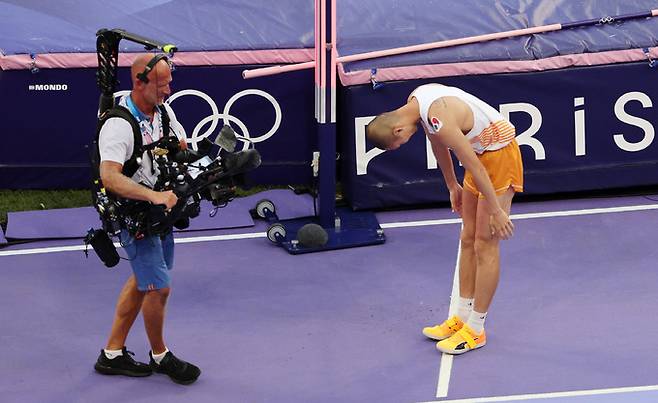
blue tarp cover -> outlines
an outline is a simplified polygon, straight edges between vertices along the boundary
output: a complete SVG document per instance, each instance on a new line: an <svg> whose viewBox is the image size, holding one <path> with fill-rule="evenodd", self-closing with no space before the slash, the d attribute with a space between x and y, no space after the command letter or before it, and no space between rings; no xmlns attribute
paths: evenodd
<svg viewBox="0 0 658 403"><path fill-rule="evenodd" d="M400 0L338 0L338 51L341 56L433 42L558 23L563 24L576 21L643 12L658 8L658 0L635 0L631 1L609 0L431 0L416 1ZM629 20L624 22L563 30L547 33L473 44L350 63L345 66L346 71L364 70L374 67L392 67L475 61L510 60L527 60L540 59L559 55L650 47L658 45L658 17Z"/></svg>
<svg viewBox="0 0 658 403"><path fill-rule="evenodd" d="M177 44L181 50L196 51L310 48L314 47L314 2L310 0L245 1L187 0L133 0L95 1L0 0L0 50L4 55L95 51L95 32L100 28L120 28L159 40ZM427 0L419 1L397 0L337 0L338 55L345 55L557 23L563 23L647 11L658 8L658 0L492 0ZM557 55L648 47L658 44L658 17L555 32L429 51L347 64L346 71L378 67L404 66L479 60L527 60L544 58ZM123 40L122 51L138 51L139 46Z"/></svg>
<svg viewBox="0 0 658 403"><path fill-rule="evenodd" d="M101 28L120 28L153 39L176 44L180 50L190 51L243 50L297 48L312 48L314 44L314 2L306 0L247 1L235 0L115 0L107 1L89 0L0 0L0 50L4 55L74 52L95 52L95 32ZM141 47L126 41L121 41L121 50L138 51Z"/></svg>

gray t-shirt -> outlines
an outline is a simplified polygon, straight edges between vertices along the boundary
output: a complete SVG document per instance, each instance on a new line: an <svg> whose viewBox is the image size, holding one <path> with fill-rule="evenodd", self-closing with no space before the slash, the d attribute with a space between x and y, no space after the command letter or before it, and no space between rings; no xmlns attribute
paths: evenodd
<svg viewBox="0 0 658 403"><path fill-rule="evenodd" d="M99 148L101 161L111 161L123 164L132 156L134 145L134 137L132 128L129 122L121 118L115 117L107 120L101 129L99 136ZM162 134L160 113L156 110L152 123L146 116L142 119L136 117L142 130L142 138L143 144L148 144L161 138ZM156 165L154 174L152 170L152 163L146 152L142 157L142 164L131 178L136 182L152 188L155 184L159 173ZM170 132L180 139L186 139L186 134L184 128L177 120L172 108L166 102L164 106L167 111L170 121ZM119 101L119 105L126 107L128 95L124 95Z"/></svg>

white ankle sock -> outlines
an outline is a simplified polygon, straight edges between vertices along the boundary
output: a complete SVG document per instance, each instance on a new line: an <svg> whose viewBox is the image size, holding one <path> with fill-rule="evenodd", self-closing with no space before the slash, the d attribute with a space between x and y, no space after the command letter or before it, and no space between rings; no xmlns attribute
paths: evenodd
<svg viewBox="0 0 658 403"><path fill-rule="evenodd" d="M107 358L109 359L113 359L115 358L123 355L123 351L122 349L116 350L112 350L104 349L104 353Z"/></svg>
<svg viewBox="0 0 658 403"><path fill-rule="evenodd" d="M484 329L484 323L488 312L483 313L477 312L473 310L470 315L468 320L467 325L478 334L482 333Z"/></svg>
<svg viewBox="0 0 658 403"><path fill-rule="evenodd" d="M165 351L159 354L153 354L153 351L151 351L151 355L156 363L157 364L159 365L161 361L165 356L167 352L169 352L168 348L165 347Z"/></svg>
<svg viewBox="0 0 658 403"><path fill-rule="evenodd" d="M466 298L458 297L457 315L464 323L468 320L473 307L474 298Z"/></svg>

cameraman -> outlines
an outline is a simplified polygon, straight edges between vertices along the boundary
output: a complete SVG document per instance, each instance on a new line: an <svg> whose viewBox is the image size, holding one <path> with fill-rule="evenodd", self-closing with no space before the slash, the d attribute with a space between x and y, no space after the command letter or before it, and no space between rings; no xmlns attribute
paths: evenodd
<svg viewBox="0 0 658 403"><path fill-rule="evenodd" d="M173 267L174 247L173 234L146 236L140 239L130 236L126 230L122 230L121 242L129 257L133 272L120 293L109 338L94 367L98 372L109 375L148 376L154 372L167 374L175 383L192 384L200 374L199 368L176 357L166 346L163 335L163 329L166 302L170 293L170 281L169 272ZM99 137L100 162L100 174L104 187L119 197L150 202L155 205L165 205L169 210L179 201L172 191L157 192L151 189L157 181L158 171L146 151L143 156L141 165L131 179L122 174L123 165L132 155L135 141L132 126L124 118L114 117L107 120L101 129ZM171 71L167 58L162 55L143 54L138 56L130 68L133 87L131 93L121 98L118 104L127 108L139 123L144 145L149 144L163 137L162 117L157 105L163 105L170 119L170 131L178 137L182 148L186 148L185 132L169 106L163 102L170 95ZM133 360L125 346L127 336L140 310L142 311L146 332L151 346L149 365Z"/></svg>

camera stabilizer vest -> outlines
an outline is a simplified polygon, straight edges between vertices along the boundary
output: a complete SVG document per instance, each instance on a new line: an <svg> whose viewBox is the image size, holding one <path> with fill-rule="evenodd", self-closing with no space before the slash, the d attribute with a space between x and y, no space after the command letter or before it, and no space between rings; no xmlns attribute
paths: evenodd
<svg viewBox="0 0 658 403"><path fill-rule="evenodd" d="M104 112L100 117L98 123L94 142L91 148L92 176L92 180L100 179L100 151L98 147L99 135L103 126L108 119L116 117L121 118L129 122L133 131L134 141L133 152L131 156L123 165L122 173L128 177L132 177L139 167L138 160L143 156L143 143L141 131L138 123L136 119L128 109L119 105L115 105L114 107ZM169 136L170 128L170 121L169 116L164 106L158 106L158 110L162 118L163 137Z"/></svg>
<svg viewBox="0 0 658 403"><path fill-rule="evenodd" d="M102 183L100 175L100 152L98 143L101 129L108 119L116 117L123 119L129 122L133 131L134 141L133 151L131 156L123 165L122 174L128 177L132 177L140 166L139 160L143 157L144 148L141 131L138 123L136 119L128 109L120 105L116 105L101 114L98 121L95 138L89 148L91 171L91 188L92 200L94 207L98 210L104 229L110 233L116 234L119 229L107 220L109 214L107 206L111 199L116 200L116 196L106 191ZM170 118L164 106L158 106L158 110L162 118L162 123L163 137L169 136L170 132Z"/></svg>

